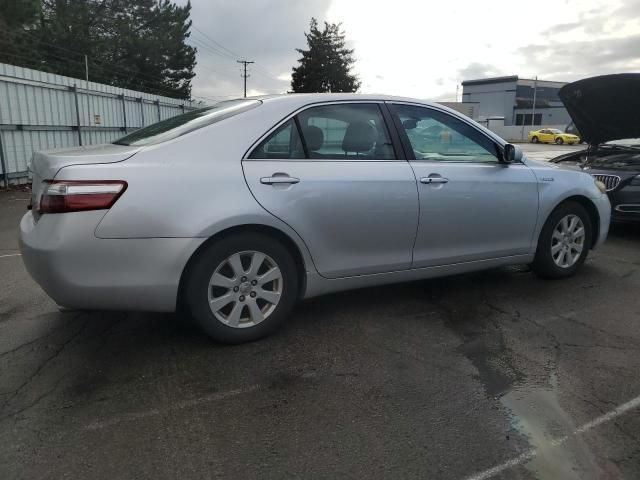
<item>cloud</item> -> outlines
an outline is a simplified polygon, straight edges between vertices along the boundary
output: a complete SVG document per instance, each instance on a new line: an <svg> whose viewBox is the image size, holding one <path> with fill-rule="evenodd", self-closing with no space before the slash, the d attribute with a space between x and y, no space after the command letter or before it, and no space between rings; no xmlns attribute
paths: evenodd
<svg viewBox="0 0 640 480"><path fill-rule="evenodd" d="M570 32L579 28L583 27L583 22L577 21L578 22L563 23L555 25L547 29L542 34L547 37L552 36L559 34Z"/></svg>
<svg viewBox="0 0 640 480"><path fill-rule="evenodd" d="M473 62L468 65L458 70L458 74L462 81L482 78L496 76L500 76L504 74L502 70L498 67L494 65L475 62Z"/></svg>
<svg viewBox="0 0 640 480"><path fill-rule="evenodd" d="M294 49L306 47L304 32L308 31L310 18L314 16L320 20L325 19L331 0L307 0L303 2L284 0L197 0L192 2L191 18L193 25L189 42L198 48L196 74L193 81L194 93L205 96L238 96L242 94L243 82L240 65L236 63L237 58L255 61L249 68L248 88L255 93L282 93L290 89L290 76L292 67L296 65L299 55ZM174 0L180 4L185 4L187 0Z"/></svg>
<svg viewBox="0 0 640 480"><path fill-rule="evenodd" d="M192 19L194 23L191 40L198 49L194 94L213 97L242 95L243 82L237 57L258 62L249 67L248 90L257 93L279 93L289 90L291 69L300 57L294 48L305 48L310 17L343 24L348 46L355 49L355 72L362 79L362 92L375 92L427 98L453 97L456 85L468 79L515 74L524 77L538 75L550 80L573 80L591 75L640 69L638 36L640 32L640 0L563 0L553 5L553 14L542 8L529 9L525 16L513 6L513 0L429 2L417 0L394 0L393 7L385 0L192 0ZM500 28L479 28L488 22ZM232 53L214 43L211 39L229 49ZM183 5L188 0L173 0ZM384 24L384 36L379 26Z"/></svg>
<svg viewBox="0 0 640 480"><path fill-rule="evenodd" d="M529 68L541 75L560 80L568 80L602 74L637 70L640 66L640 33L629 37L603 39L555 44L533 44L520 48L519 52L526 61Z"/></svg>

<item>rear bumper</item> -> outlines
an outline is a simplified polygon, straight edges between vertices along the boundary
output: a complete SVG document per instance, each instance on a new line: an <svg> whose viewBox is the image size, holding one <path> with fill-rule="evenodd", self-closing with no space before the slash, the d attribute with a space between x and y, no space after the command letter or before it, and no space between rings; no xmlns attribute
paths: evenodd
<svg viewBox="0 0 640 480"><path fill-rule="evenodd" d="M23 216L20 226L20 246L24 263L31 276L56 303L69 308L100 310L135 310L168 312L175 310L180 276L190 256L205 239L199 238L99 239L94 236L95 227L104 215L104 211L91 211L66 214L44 215L36 224L31 211Z"/></svg>

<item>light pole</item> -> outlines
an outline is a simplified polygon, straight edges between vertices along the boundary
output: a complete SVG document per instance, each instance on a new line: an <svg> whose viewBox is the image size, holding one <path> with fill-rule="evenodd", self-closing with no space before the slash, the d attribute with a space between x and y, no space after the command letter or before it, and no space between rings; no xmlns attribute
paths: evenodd
<svg viewBox="0 0 640 480"><path fill-rule="evenodd" d="M531 125L534 126L535 120L536 97L537 95L537 75L534 80L533 104L532 107L532 116Z"/></svg>

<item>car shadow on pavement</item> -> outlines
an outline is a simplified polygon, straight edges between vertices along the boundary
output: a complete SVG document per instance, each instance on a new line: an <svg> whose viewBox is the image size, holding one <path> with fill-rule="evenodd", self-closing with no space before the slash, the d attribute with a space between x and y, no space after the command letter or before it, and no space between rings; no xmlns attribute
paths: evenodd
<svg viewBox="0 0 640 480"><path fill-rule="evenodd" d="M609 231L609 237L621 238L631 240L640 240L640 223L611 223Z"/></svg>

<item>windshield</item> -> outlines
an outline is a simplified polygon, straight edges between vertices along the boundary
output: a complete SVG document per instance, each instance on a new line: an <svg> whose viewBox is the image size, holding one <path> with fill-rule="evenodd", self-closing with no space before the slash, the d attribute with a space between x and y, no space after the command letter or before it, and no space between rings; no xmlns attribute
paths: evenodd
<svg viewBox="0 0 640 480"><path fill-rule="evenodd" d="M620 146L629 147L640 147L640 138L630 138L628 139L622 139L610 141L603 144L604 145Z"/></svg>
<svg viewBox="0 0 640 480"><path fill-rule="evenodd" d="M262 103L258 100L239 99L220 102L210 107L201 108L154 124L138 130L115 141L114 144L122 145L143 146L164 142L238 114L254 108Z"/></svg>

